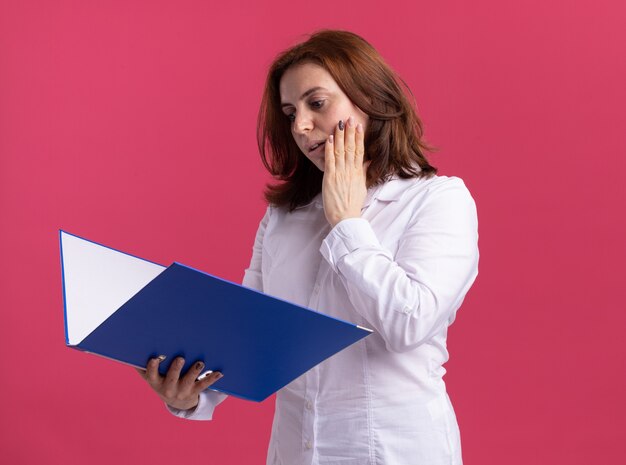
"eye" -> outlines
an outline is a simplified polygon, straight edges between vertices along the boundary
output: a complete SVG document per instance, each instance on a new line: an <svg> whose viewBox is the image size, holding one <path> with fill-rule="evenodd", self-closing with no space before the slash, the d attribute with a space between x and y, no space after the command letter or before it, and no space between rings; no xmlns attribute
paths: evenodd
<svg viewBox="0 0 626 465"><path fill-rule="evenodd" d="M313 108L317 108L317 109L321 108L324 104L324 100L317 100L319 101L314 101L310 104Z"/></svg>
<svg viewBox="0 0 626 465"><path fill-rule="evenodd" d="M286 115L286 116L290 122L294 122L295 120L295 113L291 113L293 114Z"/></svg>

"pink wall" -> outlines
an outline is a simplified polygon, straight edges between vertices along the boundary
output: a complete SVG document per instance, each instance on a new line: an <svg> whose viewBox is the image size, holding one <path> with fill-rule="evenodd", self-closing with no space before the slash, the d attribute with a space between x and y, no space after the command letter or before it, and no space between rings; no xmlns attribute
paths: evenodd
<svg viewBox="0 0 626 465"><path fill-rule="evenodd" d="M624 264L626 260L626 129L626 6L620 1L327 2L271 2L271 9L258 2L164 1L0 1L0 255L3 260L0 284L0 400L0 455L4 464L46 463L263 463L274 402L255 404L231 399L219 408L214 423L185 422L170 416L133 370L65 348L57 229L63 228L164 264L176 260L237 281L247 264L256 227L264 208L260 193L266 180L255 146L255 122L266 68L275 54L318 27L341 28L360 33L376 47L413 89L429 141L442 149L432 159L444 175L462 176L478 203L481 255L480 274L449 334L451 357L446 378L461 427L465 464L563 464L619 463L626 455Z"/></svg>

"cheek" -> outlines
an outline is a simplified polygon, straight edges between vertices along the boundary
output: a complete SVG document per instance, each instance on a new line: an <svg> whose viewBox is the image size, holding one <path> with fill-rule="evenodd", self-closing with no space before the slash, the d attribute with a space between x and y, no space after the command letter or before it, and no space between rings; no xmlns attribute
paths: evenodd
<svg viewBox="0 0 626 465"><path fill-rule="evenodd" d="M341 105L331 105L326 111L323 116L323 118L319 123L324 126L324 129L331 133L340 120L344 120L351 114L349 106Z"/></svg>
<svg viewBox="0 0 626 465"><path fill-rule="evenodd" d="M336 120L334 123L336 125L340 119L345 122L349 116L353 116L355 119L357 124L359 123L363 124L363 127L366 128L368 116L364 112L354 105L350 104L351 105L347 105L334 115Z"/></svg>
<svg viewBox="0 0 626 465"><path fill-rule="evenodd" d="M294 125L292 124L290 124L289 132L296 145L298 145L298 138L294 130Z"/></svg>
<svg viewBox="0 0 626 465"><path fill-rule="evenodd" d="M356 107L354 109L354 114L356 118L357 123L361 123L365 129L367 127L368 119L369 119L367 115L360 108Z"/></svg>

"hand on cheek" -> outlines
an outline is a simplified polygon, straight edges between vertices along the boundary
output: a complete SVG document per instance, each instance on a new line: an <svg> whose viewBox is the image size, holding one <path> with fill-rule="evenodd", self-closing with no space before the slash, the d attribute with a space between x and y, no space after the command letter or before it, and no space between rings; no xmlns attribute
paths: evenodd
<svg viewBox="0 0 626 465"><path fill-rule="evenodd" d="M329 137L325 146L325 154L324 173L322 191L325 214L328 221L332 227L344 219L360 217L361 212L367 192L366 181L366 175L369 162L364 163L364 130L361 124L356 124L354 118L350 116L345 127L342 122L336 126L334 134Z"/></svg>

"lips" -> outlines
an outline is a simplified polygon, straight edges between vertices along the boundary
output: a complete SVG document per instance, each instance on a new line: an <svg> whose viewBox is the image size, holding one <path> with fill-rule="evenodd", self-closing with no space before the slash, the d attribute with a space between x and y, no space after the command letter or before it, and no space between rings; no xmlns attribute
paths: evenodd
<svg viewBox="0 0 626 465"><path fill-rule="evenodd" d="M325 141L319 141L309 146L309 153L311 153L316 150L325 145Z"/></svg>

